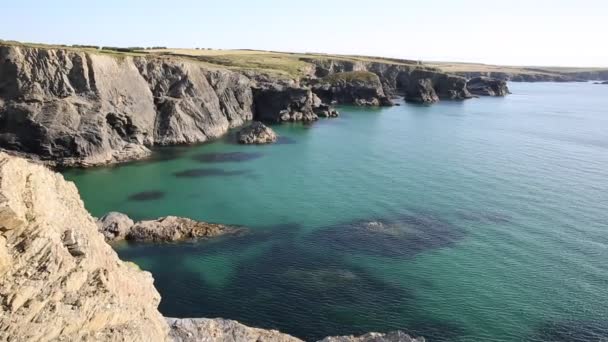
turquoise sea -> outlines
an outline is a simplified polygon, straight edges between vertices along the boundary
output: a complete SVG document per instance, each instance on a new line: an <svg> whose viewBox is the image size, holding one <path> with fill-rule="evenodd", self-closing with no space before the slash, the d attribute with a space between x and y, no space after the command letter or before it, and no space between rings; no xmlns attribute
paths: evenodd
<svg viewBox="0 0 608 342"><path fill-rule="evenodd" d="M273 127L282 137L279 144L267 146L239 146L232 135L205 145L158 149L151 160L111 167L64 171L65 177L76 183L88 209L98 217L111 210L124 212L136 219L173 215L249 227L249 234L205 241L170 244L124 244L115 246L120 256L151 272L162 298L160 310L167 317L226 317L254 326L277 329L308 340L324 336L402 329L431 341L605 341L608 336L608 86L585 83L511 83L512 94L505 98L482 98L460 102L445 101L428 107L410 104L380 109L341 107L341 118L321 120L311 125L287 124Z"/></svg>

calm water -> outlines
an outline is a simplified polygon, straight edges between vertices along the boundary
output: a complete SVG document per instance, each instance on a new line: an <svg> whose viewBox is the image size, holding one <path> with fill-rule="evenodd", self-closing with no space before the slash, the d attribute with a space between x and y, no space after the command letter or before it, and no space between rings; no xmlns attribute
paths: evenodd
<svg viewBox="0 0 608 342"><path fill-rule="evenodd" d="M117 246L120 256L152 272L163 299L159 310L168 317L226 317L261 327L278 329L309 340L327 335L403 329L435 341L598 341L608 336L608 87L590 84L510 84L514 94L504 98L484 98L462 102L443 102L429 107L410 105L375 110L344 107L340 118L320 121L311 126L295 124L274 127L285 139L273 146L238 146L229 138L201 146L160 149L152 160L117 167L66 171L65 176L77 183L87 208L96 216L115 209L137 218L153 218L170 214L251 227L248 235L193 243Z"/></svg>

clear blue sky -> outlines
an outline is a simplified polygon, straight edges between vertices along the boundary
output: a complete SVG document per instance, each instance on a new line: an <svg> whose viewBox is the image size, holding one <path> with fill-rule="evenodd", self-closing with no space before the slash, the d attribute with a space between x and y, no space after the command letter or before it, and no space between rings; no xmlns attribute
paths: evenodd
<svg viewBox="0 0 608 342"><path fill-rule="evenodd" d="M516 65L608 66L608 45L605 40L608 29L608 0L517 0L501 1L479 0L369 0L302 0L298 1L260 0L207 1L181 0L102 0L98 1L68 0L1 0L0 39L47 43L88 44L119 46L147 46L237 48L375 55L430 60L466 61Z"/></svg>

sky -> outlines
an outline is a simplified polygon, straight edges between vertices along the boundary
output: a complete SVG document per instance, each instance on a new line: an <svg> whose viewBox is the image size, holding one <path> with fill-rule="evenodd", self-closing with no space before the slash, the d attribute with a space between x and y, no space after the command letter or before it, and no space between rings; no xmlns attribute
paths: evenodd
<svg viewBox="0 0 608 342"><path fill-rule="evenodd" d="M608 0L511 0L507 1L475 0L348 0L282 0L170 0L102 0L98 1L68 0L0 0L2 19L0 39L42 43L120 46L165 46L177 48L253 49L300 52L318 52L380 56L437 61L481 62L489 64L543 66L589 66L608 67Z"/></svg>

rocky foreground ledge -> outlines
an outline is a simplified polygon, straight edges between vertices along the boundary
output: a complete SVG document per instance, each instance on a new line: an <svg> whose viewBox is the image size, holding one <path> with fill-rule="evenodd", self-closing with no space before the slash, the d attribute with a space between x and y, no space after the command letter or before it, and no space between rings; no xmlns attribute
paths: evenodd
<svg viewBox="0 0 608 342"><path fill-rule="evenodd" d="M151 274L141 270L133 263L121 261L100 232L95 219L86 211L74 184L43 166L30 163L23 159L0 153L0 304L0 340L5 341L193 341L255 341L259 342L300 341L296 338L276 331L248 327L237 322L223 319L165 319L158 310L160 295L154 287ZM328 337L324 341L388 341L421 342L425 339L413 339L401 332L385 334L369 334L358 337Z"/></svg>

